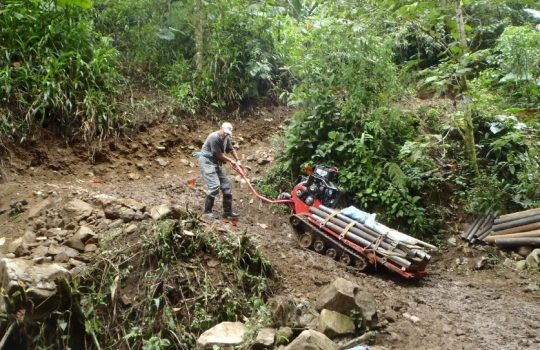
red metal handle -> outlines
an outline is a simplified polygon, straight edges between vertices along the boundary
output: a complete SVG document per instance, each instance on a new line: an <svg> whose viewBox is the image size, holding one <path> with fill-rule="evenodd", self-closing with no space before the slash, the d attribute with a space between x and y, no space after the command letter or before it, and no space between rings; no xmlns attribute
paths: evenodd
<svg viewBox="0 0 540 350"><path fill-rule="evenodd" d="M231 166L240 176L242 178L245 180L252 193L260 200L265 203L272 204L280 204L293 205L293 202L294 203L292 199L282 199L272 200L265 197L259 194L255 188L253 186L247 176L243 168L242 168L236 163L232 163L231 161Z"/></svg>

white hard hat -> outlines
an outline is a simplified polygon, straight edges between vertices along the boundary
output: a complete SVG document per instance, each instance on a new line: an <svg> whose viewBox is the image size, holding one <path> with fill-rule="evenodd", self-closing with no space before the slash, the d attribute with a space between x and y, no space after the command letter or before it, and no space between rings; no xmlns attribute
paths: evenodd
<svg viewBox="0 0 540 350"><path fill-rule="evenodd" d="M221 127L227 135L232 135L233 128L232 124L228 122L224 122Z"/></svg>

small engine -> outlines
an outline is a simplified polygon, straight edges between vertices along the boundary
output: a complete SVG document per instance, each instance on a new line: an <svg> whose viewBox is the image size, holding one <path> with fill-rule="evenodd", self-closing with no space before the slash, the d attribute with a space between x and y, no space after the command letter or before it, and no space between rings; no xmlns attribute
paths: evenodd
<svg viewBox="0 0 540 350"><path fill-rule="evenodd" d="M302 190L298 190L297 196L308 205L312 205L316 199L320 200L322 204L330 208L335 208L341 194L338 188L333 182L337 179L338 169L334 167L330 167L322 165L317 165L312 173L307 178L303 177L297 182L306 187Z"/></svg>

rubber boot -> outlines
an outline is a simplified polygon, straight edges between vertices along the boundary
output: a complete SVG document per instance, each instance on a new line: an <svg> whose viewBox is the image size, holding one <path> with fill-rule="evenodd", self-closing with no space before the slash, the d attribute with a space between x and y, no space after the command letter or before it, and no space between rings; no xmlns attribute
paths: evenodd
<svg viewBox="0 0 540 350"><path fill-rule="evenodd" d="M214 203L215 199L216 198L209 195L207 195L205 200L204 209L204 213L203 215L210 219L215 219L212 210Z"/></svg>
<svg viewBox="0 0 540 350"><path fill-rule="evenodd" d="M233 212L232 209L233 198L231 194L224 194L223 197L223 208L224 212L223 217L226 218L235 219L239 218L239 214Z"/></svg>

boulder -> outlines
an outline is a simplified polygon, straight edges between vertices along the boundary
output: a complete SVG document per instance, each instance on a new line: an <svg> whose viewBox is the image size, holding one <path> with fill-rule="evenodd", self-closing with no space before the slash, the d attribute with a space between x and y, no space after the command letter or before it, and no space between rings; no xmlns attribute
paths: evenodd
<svg viewBox="0 0 540 350"><path fill-rule="evenodd" d="M75 258L79 256L80 255L78 251L77 250L67 246L57 245L51 245L48 249L48 255L50 255L54 256L62 253L66 255L70 258Z"/></svg>
<svg viewBox="0 0 540 350"><path fill-rule="evenodd" d="M84 219L88 217L92 214L93 208L91 205L79 199L73 199L64 206L64 211L69 215L77 219L77 221Z"/></svg>
<svg viewBox="0 0 540 350"><path fill-rule="evenodd" d="M272 312L272 316L273 326L278 327L289 327L299 329L315 329L318 319L318 313L308 300L296 299L289 296L276 296L271 298L268 302L269 307Z"/></svg>
<svg viewBox="0 0 540 350"><path fill-rule="evenodd" d="M89 244L85 246L84 251L86 253L90 252L94 252L97 251L98 248L96 244Z"/></svg>
<svg viewBox="0 0 540 350"><path fill-rule="evenodd" d="M5 295L10 301L7 312L14 313L21 309L25 309L26 313L25 317L30 320L39 320L48 316L53 311L59 308L67 298L63 295L61 291L67 291L67 288L59 288L59 284L69 277L69 271L57 264L50 264L34 265L31 260L2 258L0 261L0 289L3 289Z"/></svg>
<svg viewBox="0 0 540 350"><path fill-rule="evenodd" d="M274 343L276 334L276 330L273 328L261 328L257 334L256 338L251 346L251 350L264 349L270 349Z"/></svg>
<svg viewBox="0 0 540 350"><path fill-rule="evenodd" d="M158 220L166 218L171 215L172 211L171 207L167 204L163 204L155 207L151 207L150 214L153 220Z"/></svg>
<svg viewBox="0 0 540 350"><path fill-rule="evenodd" d="M66 245L77 250L81 252L85 251L85 244L94 239L96 235L92 229L86 226L81 226L77 231L66 243Z"/></svg>
<svg viewBox="0 0 540 350"><path fill-rule="evenodd" d="M535 249L527 256L526 261L528 267L531 268L539 268L540 266L540 248L536 248L538 249Z"/></svg>
<svg viewBox="0 0 540 350"><path fill-rule="evenodd" d="M22 256L27 255L30 253L28 249L27 250L27 246L24 242L22 237L19 237L9 243L7 250L8 253L12 253L16 256Z"/></svg>
<svg viewBox="0 0 540 350"><path fill-rule="evenodd" d="M319 332L312 330L305 330L292 342L284 350L337 350L338 346L326 336Z"/></svg>
<svg viewBox="0 0 540 350"><path fill-rule="evenodd" d="M23 242L28 244L33 243L36 241L36 235L34 232L26 230L22 237L23 241Z"/></svg>
<svg viewBox="0 0 540 350"><path fill-rule="evenodd" d="M351 312L356 311L360 312L362 319L362 324L367 327L374 327L377 323L377 315L376 302L372 294L361 290L359 286L349 281L342 278L338 278L332 283L321 291L316 301L316 306L317 310L325 309L338 312L347 315L351 315Z"/></svg>
<svg viewBox="0 0 540 350"><path fill-rule="evenodd" d="M197 348L201 350L208 349L213 349L215 345L219 347L236 346L240 345L243 343L246 332L246 328L244 324L240 322L223 322L202 333L197 342Z"/></svg>
<svg viewBox="0 0 540 350"><path fill-rule="evenodd" d="M28 214L27 218L31 220L36 218L46 209L52 204L51 200L47 198L30 207L29 211L28 209Z"/></svg>
<svg viewBox="0 0 540 350"><path fill-rule="evenodd" d="M127 234L131 234L136 232L138 228L137 225L133 224L130 225L126 228L124 232Z"/></svg>
<svg viewBox="0 0 540 350"><path fill-rule="evenodd" d="M130 198L126 199L124 199L120 200L120 202L123 206L131 209L135 211L137 211L144 212L146 208L145 204L142 203Z"/></svg>
<svg viewBox="0 0 540 350"><path fill-rule="evenodd" d="M106 207L117 202L118 200L117 198L106 194L97 194L92 197L92 198L95 203L103 207Z"/></svg>
<svg viewBox="0 0 540 350"><path fill-rule="evenodd" d="M324 334L330 338L334 338L340 336L349 334L353 334L355 331L355 327L354 323L351 318L347 316L337 312L324 309L320 312L319 321L316 330Z"/></svg>

